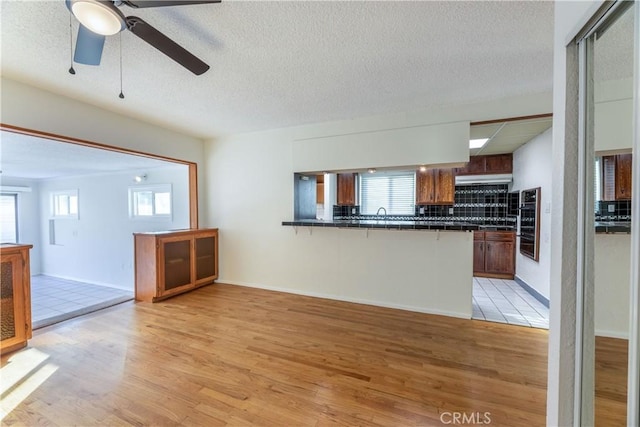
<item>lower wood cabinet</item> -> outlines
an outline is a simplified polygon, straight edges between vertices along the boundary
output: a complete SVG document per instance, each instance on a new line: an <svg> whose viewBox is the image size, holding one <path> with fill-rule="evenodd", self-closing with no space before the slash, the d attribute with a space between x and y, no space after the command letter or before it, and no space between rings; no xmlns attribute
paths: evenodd
<svg viewBox="0 0 640 427"><path fill-rule="evenodd" d="M515 275L515 253L516 243L515 232L509 231L474 231L473 271L474 276L513 279Z"/></svg>
<svg viewBox="0 0 640 427"><path fill-rule="evenodd" d="M135 300L140 301L155 302L196 288L200 286L212 283L218 278L218 229L192 229L162 232L134 233L135 255Z"/></svg>
<svg viewBox="0 0 640 427"><path fill-rule="evenodd" d="M30 274L29 251L33 245L3 244L0 247L0 297L1 305L0 309L1 323L0 353L4 354L27 346L27 340L32 337L31 316Z"/></svg>

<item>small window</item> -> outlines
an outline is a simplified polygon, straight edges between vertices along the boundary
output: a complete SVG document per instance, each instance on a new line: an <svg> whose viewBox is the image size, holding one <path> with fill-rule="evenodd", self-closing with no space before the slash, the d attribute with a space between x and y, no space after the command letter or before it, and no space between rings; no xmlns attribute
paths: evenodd
<svg viewBox="0 0 640 427"><path fill-rule="evenodd" d="M12 194L4 193L0 195L0 243L17 243L18 234L17 229L17 194Z"/></svg>
<svg viewBox="0 0 640 427"><path fill-rule="evenodd" d="M171 218L172 210L171 184L151 186L139 187L129 187L129 214L131 218Z"/></svg>
<svg viewBox="0 0 640 427"><path fill-rule="evenodd" d="M74 190L70 190L51 192L51 214L53 218L63 218L78 219L78 189Z"/></svg>
<svg viewBox="0 0 640 427"><path fill-rule="evenodd" d="M391 172L378 172L371 174L360 174L360 189L361 213L365 215L372 215L380 212L385 213L379 209L383 207L387 215L414 215L415 211L415 171L395 171Z"/></svg>

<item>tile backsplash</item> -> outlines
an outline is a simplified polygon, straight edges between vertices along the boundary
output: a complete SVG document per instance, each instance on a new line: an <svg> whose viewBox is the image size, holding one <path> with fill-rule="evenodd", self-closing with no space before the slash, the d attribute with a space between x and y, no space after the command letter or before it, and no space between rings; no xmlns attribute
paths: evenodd
<svg viewBox="0 0 640 427"><path fill-rule="evenodd" d="M507 184L462 185L455 187L455 201L453 205L416 205L414 216L393 217L394 220L407 220L469 222L477 224L504 226L516 226L518 210L518 193L509 193ZM361 216L359 206L333 206L334 219L371 219L377 217L374 215Z"/></svg>
<svg viewBox="0 0 640 427"><path fill-rule="evenodd" d="M631 200L624 200L622 201L600 201L596 204L595 221L631 221Z"/></svg>
<svg viewBox="0 0 640 427"><path fill-rule="evenodd" d="M479 185L463 185L455 187L455 194L454 205L416 205L415 214L418 219L446 221L460 221L491 225L516 225L517 219L517 207L518 199L508 192L508 184ZM511 212L516 212L515 216Z"/></svg>

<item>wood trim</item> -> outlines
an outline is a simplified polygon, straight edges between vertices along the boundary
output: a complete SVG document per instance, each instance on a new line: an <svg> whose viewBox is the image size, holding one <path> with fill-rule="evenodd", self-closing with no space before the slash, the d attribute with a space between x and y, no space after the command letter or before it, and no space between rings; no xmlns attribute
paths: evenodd
<svg viewBox="0 0 640 427"><path fill-rule="evenodd" d="M197 163L189 163L188 167L189 179L189 197L190 209L189 207L190 215L190 228L198 228L199 221L198 208L199 204L198 197Z"/></svg>
<svg viewBox="0 0 640 427"><path fill-rule="evenodd" d="M553 117L553 113L546 113L542 114L524 116L514 117L499 119L490 120L474 122L470 122L470 126L493 124L507 122L530 120L542 118L549 118Z"/></svg>
<svg viewBox="0 0 640 427"><path fill-rule="evenodd" d="M198 206L197 163L178 159L166 156L148 153L136 150L114 146L87 140L61 135L0 123L0 130L20 134L44 138L60 142L67 143L105 150L124 154L133 155L180 164L187 165L189 169L189 222L191 228L198 228Z"/></svg>

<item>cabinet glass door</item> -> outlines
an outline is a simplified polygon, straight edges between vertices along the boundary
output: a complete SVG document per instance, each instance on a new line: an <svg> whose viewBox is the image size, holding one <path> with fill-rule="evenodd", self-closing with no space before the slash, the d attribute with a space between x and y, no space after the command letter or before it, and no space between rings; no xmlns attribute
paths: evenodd
<svg viewBox="0 0 640 427"><path fill-rule="evenodd" d="M178 240L180 241L166 242L164 245L164 269L165 279L164 281L165 291L191 284L191 240Z"/></svg>
<svg viewBox="0 0 640 427"><path fill-rule="evenodd" d="M195 238L196 264L196 281L198 281L209 278L216 275L215 256L215 236L210 236L208 237Z"/></svg>

